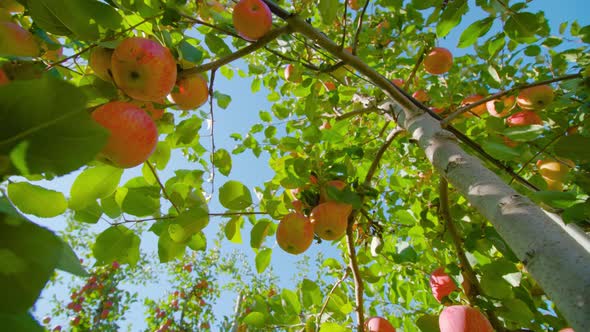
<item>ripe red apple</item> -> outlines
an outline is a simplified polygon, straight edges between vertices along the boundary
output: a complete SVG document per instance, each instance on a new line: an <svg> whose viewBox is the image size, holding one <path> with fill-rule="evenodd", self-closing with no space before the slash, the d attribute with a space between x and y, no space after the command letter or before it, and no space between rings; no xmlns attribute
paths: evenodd
<svg viewBox="0 0 590 332"><path fill-rule="evenodd" d="M0 22L0 56L12 56L35 57L39 56L41 52L38 42L32 34L17 24L12 22Z"/></svg>
<svg viewBox="0 0 590 332"><path fill-rule="evenodd" d="M136 166L144 162L151 155L155 148L158 140L158 134L155 122L146 112L134 104L120 101L112 101L97 108L92 114L93 119L110 132L110 136L99 157L104 158L115 166L123 168L128 168Z"/></svg>
<svg viewBox="0 0 590 332"><path fill-rule="evenodd" d="M567 328L560 329L559 332L575 332L573 328L569 327L565 327Z"/></svg>
<svg viewBox="0 0 590 332"><path fill-rule="evenodd" d="M169 50L155 41L149 39L137 37L132 37L121 42L115 49L112 56L111 65L111 72L114 80L118 88L134 99L157 102L167 96L175 85L177 76L176 65L176 61Z"/></svg>
<svg viewBox="0 0 590 332"><path fill-rule="evenodd" d="M520 111L511 115L511 116L506 119L506 124L510 127L514 127L532 125L542 125L543 121L539 115L533 111L526 110L524 111Z"/></svg>
<svg viewBox="0 0 590 332"><path fill-rule="evenodd" d="M330 201L328 202L322 203L313 208L310 215L311 222L314 226L315 233L321 238L325 240L337 240L345 234L348 222L348 217L352 210L352 205L335 202Z"/></svg>
<svg viewBox="0 0 590 332"><path fill-rule="evenodd" d="M300 69L296 67L292 64L289 64L285 67L284 72L284 76L285 80L296 83L300 83L302 80L302 74Z"/></svg>
<svg viewBox="0 0 590 332"><path fill-rule="evenodd" d="M453 58L452 54L448 49L439 47L434 47L430 52L425 58L423 63L426 71L431 74L436 75L440 75L445 73L449 71L452 66L453 62Z"/></svg>
<svg viewBox="0 0 590 332"><path fill-rule="evenodd" d="M457 289L457 287L453 280L449 275L444 272L444 268L441 267L432 272L429 282L432 292L437 301L441 302L442 298L450 294Z"/></svg>
<svg viewBox="0 0 590 332"><path fill-rule="evenodd" d="M1 67L0 70L0 86L3 85L7 84L11 81L10 80L6 74L6 73Z"/></svg>
<svg viewBox="0 0 590 332"><path fill-rule="evenodd" d="M486 102L486 107L488 112L491 116L498 117L504 117L508 115L515 106L515 96L505 96L500 99L496 99Z"/></svg>
<svg viewBox="0 0 590 332"><path fill-rule="evenodd" d="M205 78L201 75L193 75L180 79L176 84L177 88L170 93L170 97L179 109L184 110L196 109L207 101L209 94L208 84Z"/></svg>
<svg viewBox="0 0 590 332"><path fill-rule="evenodd" d="M295 255L300 254L307 250L313 241L314 235L314 226L307 217L300 213L294 212L283 217L279 223L276 233L276 238L277 242L282 249L287 252Z"/></svg>
<svg viewBox="0 0 590 332"><path fill-rule="evenodd" d="M478 310L469 306L453 305L444 308L439 317L439 322L440 332L493 332L493 328L487 318Z"/></svg>
<svg viewBox="0 0 590 332"><path fill-rule="evenodd" d="M520 91L516 101L521 108L525 110L542 110L553 101L554 97L554 92L551 86L547 85L542 85L538 86L532 87Z"/></svg>
<svg viewBox="0 0 590 332"><path fill-rule="evenodd" d="M367 332L396 332L396 330L391 324L389 321L382 317L375 316L370 318L366 321Z"/></svg>
<svg viewBox="0 0 590 332"><path fill-rule="evenodd" d="M485 103L472 108L468 111L463 113L463 116L467 117L471 117L475 114L479 116L483 115L487 110L486 105ZM474 94L465 98L461 103L461 107L464 107L476 102L484 98L484 97L478 94Z"/></svg>
<svg viewBox="0 0 590 332"><path fill-rule="evenodd" d="M575 168L575 164L571 160L562 158L558 161L553 159L538 160L536 164L540 174L547 184L547 189L550 190L561 191L563 188L563 183L565 179L571 168Z"/></svg>
<svg viewBox="0 0 590 332"><path fill-rule="evenodd" d="M428 102L430 99L430 98L426 91L422 89L420 89L415 92L412 95L413 98L422 103Z"/></svg>
<svg viewBox="0 0 590 332"><path fill-rule="evenodd" d="M239 35L246 39L253 41L257 40L269 32L272 27L272 15L270 10L264 2L260 0L241 0L234 6L232 17L234 26Z"/></svg>
<svg viewBox="0 0 590 332"><path fill-rule="evenodd" d="M111 62L113 51L115 50L98 46L91 50L89 58L89 64L90 68L94 71L95 75L103 80L109 82L113 80L109 72L111 69Z"/></svg>
<svg viewBox="0 0 590 332"><path fill-rule="evenodd" d="M444 112L445 110L443 108L435 107L430 107L430 111L431 110L436 113L439 114Z"/></svg>

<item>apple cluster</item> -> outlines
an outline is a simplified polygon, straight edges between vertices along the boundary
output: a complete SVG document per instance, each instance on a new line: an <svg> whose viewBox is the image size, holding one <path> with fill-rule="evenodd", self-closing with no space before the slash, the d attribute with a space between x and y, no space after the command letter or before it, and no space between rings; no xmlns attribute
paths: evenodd
<svg viewBox="0 0 590 332"><path fill-rule="evenodd" d="M331 241L340 239L346 232L349 216L352 211L352 206L349 204L338 202L331 198L328 194L328 187L332 187L340 191L344 190L347 185L344 181L338 180L331 180L320 186L319 191L320 191L318 204L313 207L296 198L292 203L295 212L290 213L283 217L279 223L276 234L276 238L277 242L282 249L287 252L294 255L303 253L311 246L315 234L321 239ZM318 185L318 180L313 174L310 178L311 185ZM297 189L290 192L295 198L302 191ZM305 211L310 211L309 216L305 214Z"/></svg>

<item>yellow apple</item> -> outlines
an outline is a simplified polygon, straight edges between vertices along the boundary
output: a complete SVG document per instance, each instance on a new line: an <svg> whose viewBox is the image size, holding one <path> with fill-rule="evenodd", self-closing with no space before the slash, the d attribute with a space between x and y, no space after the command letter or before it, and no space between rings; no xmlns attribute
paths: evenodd
<svg viewBox="0 0 590 332"><path fill-rule="evenodd" d="M453 62L453 58L452 54L448 49L439 47L435 47L427 54L423 62L424 67L427 72L434 75L440 75L445 73L449 71L452 66Z"/></svg>
<svg viewBox="0 0 590 332"><path fill-rule="evenodd" d="M539 86L531 87L520 91L520 92L517 98L517 103L522 109L527 110L541 110L548 106L554 99L554 92L550 85L541 85Z"/></svg>
<svg viewBox="0 0 590 332"><path fill-rule="evenodd" d="M208 85L206 79L201 75L193 75L180 79L176 84L178 89L174 89L170 94L170 98L180 110L188 110L195 109L202 105L207 101L209 94Z"/></svg>
<svg viewBox="0 0 590 332"><path fill-rule="evenodd" d="M314 227L308 218L302 214L297 212L293 212L283 217L279 223L276 233L276 238L277 242L282 249L287 252L295 255L300 254L307 250L313 241L314 233Z"/></svg>
<svg viewBox="0 0 590 332"><path fill-rule="evenodd" d="M322 203L313 208L310 217L311 222L314 226L315 233L321 238L325 240L337 240L345 234L348 222L348 217L352 210L352 206L348 204L338 203L339 202L327 201L329 202Z"/></svg>
<svg viewBox="0 0 590 332"><path fill-rule="evenodd" d="M0 56L12 56L35 57L39 56L41 51L38 43L35 37L31 33L15 23L11 22L0 22Z"/></svg>
<svg viewBox="0 0 590 332"><path fill-rule="evenodd" d="M96 75L103 80L109 82L113 80L110 73L111 69L111 65L112 55L115 50L98 46L91 51L89 59L89 65Z"/></svg>

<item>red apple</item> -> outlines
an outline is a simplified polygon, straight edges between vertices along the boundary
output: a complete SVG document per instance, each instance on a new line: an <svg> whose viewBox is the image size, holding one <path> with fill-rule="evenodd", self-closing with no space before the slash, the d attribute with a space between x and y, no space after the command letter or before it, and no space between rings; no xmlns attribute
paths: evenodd
<svg viewBox="0 0 590 332"><path fill-rule="evenodd" d="M491 116L498 117L504 117L508 115L515 106L515 96L505 96L500 99L496 99L486 102L486 107L488 112Z"/></svg>
<svg viewBox="0 0 590 332"><path fill-rule="evenodd" d="M542 125L543 121L539 115L533 111L526 110L515 113L506 119L506 124L510 127L514 127L532 125Z"/></svg>
<svg viewBox="0 0 590 332"><path fill-rule="evenodd" d="M431 110L436 113L439 114L444 112L445 110L443 108L435 107L430 107L430 111Z"/></svg>
<svg viewBox="0 0 590 332"><path fill-rule="evenodd" d="M109 131L110 136L99 157L108 161L117 167L128 168L136 166L144 162L151 155L155 148L158 140L158 135L156 125L153 119L143 110L139 107L131 103L116 101L112 101L97 108L92 114L93 119Z"/></svg>
<svg viewBox="0 0 590 332"><path fill-rule="evenodd" d="M350 205L331 201L329 202L322 203L313 208L310 215L311 222L314 226L315 233L321 238L325 240L337 240L345 234L348 222L348 217L352 210L352 206Z"/></svg>
<svg viewBox="0 0 590 332"><path fill-rule="evenodd" d="M479 116L483 115L487 110L486 105L485 103L472 108L468 111L463 113L463 116L467 117L471 117L475 114ZM484 98L484 97L478 94L474 94L467 97L461 102L461 107L464 107L476 102Z"/></svg>
<svg viewBox="0 0 590 332"><path fill-rule="evenodd" d="M154 121L156 121L162 118L165 112L165 108L159 108L151 102L150 102L134 100L130 102L132 103L144 110ZM158 104L163 105L166 103L163 99L162 101L158 102Z"/></svg>
<svg viewBox="0 0 590 332"><path fill-rule="evenodd" d="M420 89L415 92L412 95L413 98L422 103L428 102L430 99L430 98L426 91L422 89Z"/></svg>
<svg viewBox="0 0 590 332"><path fill-rule="evenodd" d="M443 309L439 317L439 322L440 332L493 332L493 328L487 318L478 310L469 306L455 305L446 307Z"/></svg>
<svg viewBox="0 0 590 332"><path fill-rule="evenodd" d="M441 302L442 298L450 294L457 289L457 287L453 280L449 275L444 272L444 268L441 267L432 272L429 282L432 292L437 301Z"/></svg>
<svg viewBox="0 0 590 332"><path fill-rule="evenodd" d="M569 327L565 327L567 328L560 329L559 332L575 332L573 328Z"/></svg>
<svg viewBox="0 0 590 332"><path fill-rule="evenodd" d="M522 109L527 110L542 110L553 101L554 97L554 92L550 85L542 85L538 86L532 87L522 90L517 97L517 103Z"/></svg>
<svg viewBox="0 0 590 332"><path fill-rule="evenodd" d="M94 71L95 75L104 80L109 82L112 81L111 74L109 73L111 69L111 62L113 51L115 50L98 46L91 51L89 58L89 63L90 68Z"/></svg>
<svg viewBox="0 0 590 332"><path fill-rule="evenodd" d="M269 32L272 27L272 15L270 10L266 4L260 0L241 0L234 6L232 17L234 26L239 35L248 40L254 41L257 40Z"/></svg>
<svg viewBox="0 0 590 332"><path fill-rule="evenodd" d="M307 217L300 213L294 212L283 217L279 223L276 233L276 238L277 242L282 249L287 252L295 255L300 254L307 250L313 241L314 235L314 229L313 225Z"/></svg>
<svg viewBox="0 0 590 332"><path fill-rule="evenodd" d="M12 22L0 22L0 56L11 56L34 57L40 56L41 51L38 42L32 34L17 24Z"/></svg>
<svg viewBox="0 0 590 332"><path fill-rule="evenodd" d="M361 3L360 5L359 0L348 0L348 6L353 10L358 11L361 7Z"/></svg>
<svg viewBox="0 0 590 332"><path fill-rule="evenodd" d="M184 110L196 109L207 101L209 94L208 84L205 78L200 75L193 75L180 79L176 84L177 88L170 93L170 97L179 109Z"/></svg>
<svg viewBox="0 0 590 332"><path fill-rule="evenodd" d="M449 71L452 66L453 62L453 58L452 54L448 49L439 47L434 47L426 56L423 63L425 70L429 73L434 75L438 75L443 74Z"/></svg>
<svg viewBox="0 0 590 332"><path fill-rule="evenodd" d="M366 322L367 332L396 332L396 330L391 324L389 321L382 317L370 317Z"/></svg>
<svg viewBox="0 0 590 332"><path fill-rule="evenodd" d="M176 65L176 61L169 50L155 41L149 39L137 37L133 37L125 40L118 45L113 53L111 63L111 70L113 78L118 88L134 99L157 102L167 96L175 85L177 76Z"/></svg>

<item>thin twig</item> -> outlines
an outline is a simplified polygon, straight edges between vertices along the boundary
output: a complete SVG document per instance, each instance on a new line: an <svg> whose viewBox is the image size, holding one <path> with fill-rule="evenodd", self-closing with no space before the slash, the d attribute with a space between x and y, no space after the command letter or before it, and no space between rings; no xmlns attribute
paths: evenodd
<svg viewBox="0 0 590 332"><path fill-rule="evenodd" d="M383 156L385 152L393 142L398 135L405 131L400 127L395 127L389 134L383 144L377 152L369 169L365 178L364 185L366 186L370 186L372 179Z"/></svg>
<svg viewBox="0 0 590 332"><path fill-rule="evenodd" d="M212 167L211 176L211 195L215 194L214 193L215 183L215 162L214 162L216 146L215 147L214 128L214 108L213 104L214 90L213 92L214 86L214 82L217 69L212 69L209 87L209 95L210 117L210 125L211 157L211 164L212 162L211 169Z"/></svg>
<svg viewBox="0 0 590 332"><path fill-rule="evenodd" d="M410 85L410 82L415 79L414 78L424 59L424 57L426 53L427 48L425 45L421 50L419 54L420 54L409 76L405 82L403 86L403 89L407 91Z"/></svg>
<svg viewBox="0 0 590 332"><path fill-rule="evenodd" d="M331 296L334 292L339 286L348 276L350 270L351 269L347 268L341 278L336 281L336 282L326 296L326 298L322 306L318 315L317 322L318 325L320 325L322 316L328 304L331 297Z"/></svg>
<svg viewBox="0 0 590 332"><path fill-rule="evenodd" d="M379 108L375 107L367 107L369 108L365 108L353 111L339 115L335 117L335 121L340 121L359 115L367 114L381 111Z"/></svg>
<svg viewBox="0 0 590 332"><path fill-rule="evenodd" d="M250 42L250 41L244 38L238 34L232 31L224 29L220 27L190 16L183 14L179 14L183 17L189 20L193 23L194 23L206 26L213 29L235 38L241 39L245 41Z"/></svg>
<svg viewBox="0 0 590 332"><path fill-rule="evenodd" d="M199 66L187 69L179 73L179 78L181 78L197 74L203 72L219 68L222 66L256 51L277 38L281 35L290 31L290 27L286 25L271 31L257 41L225 57Z"/></svg>
<svg viewBox="0 0 590 332"><path fill-rule="evenodd" d="M356 50L358 45L360 33L361 31L365 13L368 7L370 0L366 0L365 4L360 14L358 14L358 22L354 37L353 38L353 42L351 46L352 48L352 54L356 56Z"/></svg>
<svg viewBox="0 0 590 332"><path fill-rule="evenodd" d="M451 236L458 257L461 264L462 271L475 292L471 291L466 294L471 305L475 306L477 302L476 296L482 293L482 289L476 274L468 260L462 245L463 242L455 225L452 218L449 207L448 186L447 180L441 175L440 180L439 194L440 202L440 213ZM486 310L486 313L492 325L496 331L501 332L505 331L505 328L499 320L495 313L491 310Z"/></svg>
<svg viewBox="0 0 590 332"><path fill-rule="evenodd" d="M161 181L155 169L152 164L148 161L145 162L149 168L151 172L155 178L162 191L164 198L170 202L177 212L180 215L181 211L177 205L172 201L166 191L165 187Z"/></svg>
<svg viewBox="0 0 590 332"><path fill-rule="evenodd" d="M353 226L355 222L356 214L354 210L349 217L346 232L346 241L347 247L349 254L349 265L352 270L353 278L355 286L355 298L357 318L358 328L358 332L364 332L364 306L363 299L364 287L362 277L358 265L354 243L353 230Z"/></svg>
<svg viewBox="0 0 590 332"><path fill-rule="evenodd" d="M441 125L443 128L448 125L451 121L463 113L473 108L483 104L489 101L497 99L516 91L536 86L544 85L556 82L573 79L580 78L583 76L579 73L575 74L571 74L555 78L517 86L504 91L502 91L477 101L460 108L446 117L445 119L441 121Z"/></svg>

